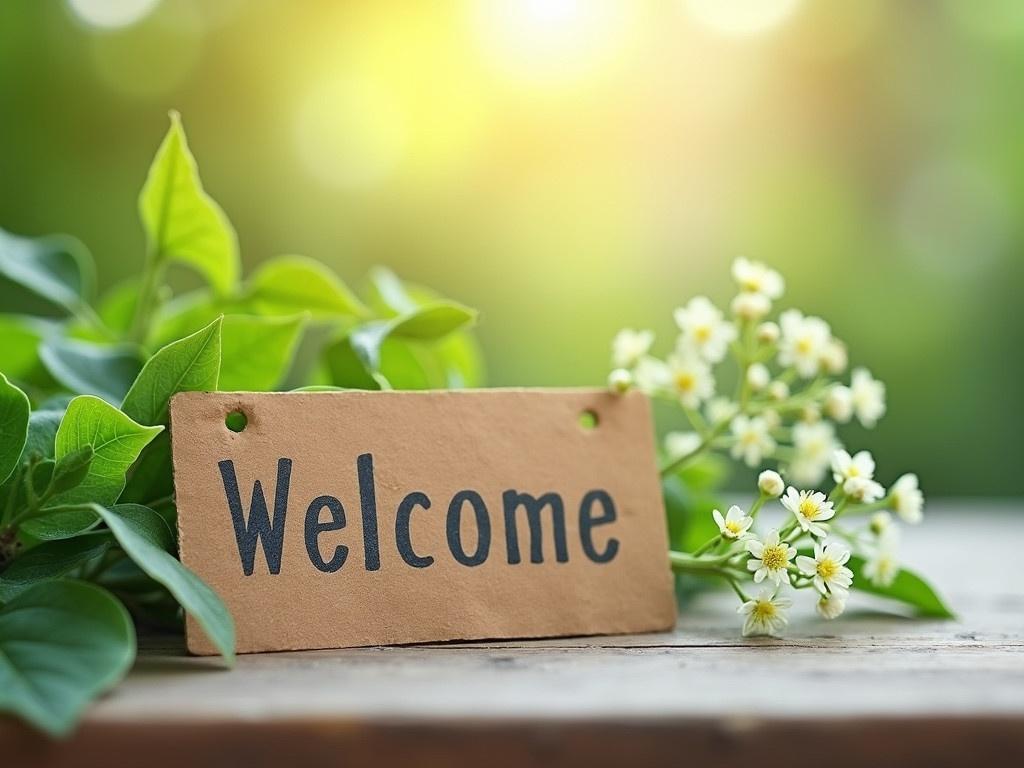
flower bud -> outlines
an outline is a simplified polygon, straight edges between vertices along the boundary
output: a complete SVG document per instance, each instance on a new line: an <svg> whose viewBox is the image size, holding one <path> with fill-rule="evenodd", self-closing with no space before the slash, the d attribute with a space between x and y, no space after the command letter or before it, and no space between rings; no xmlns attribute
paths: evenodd
<svg viewBox="0 0 1024 768"><path fill-rule="evenodd" d="M819 408L816 404L811 403L804 406L800 412L800 420L806 423L811 424L818 422L821 418L821 412Z"/></svg>
<svg viewBox="0 0 1024 768"><path fill-rule="evenodd" d="M824 595L820 597L816 605L816 609L819 615L826 619L835 619L845 611L845 598L834 592L828 595Z"/></svg>
<svg viewBox="0 0 1024 768"><path fill-rule="evenodd" d="M742 319L751 321L758 320L767 315L771 308L771 301L762 293L742 292L733 299L731 306L733 314Z"/></svg>
<svg viewBox="0 0 1024 768"><path fill-rule="evenodd" d="M608 386L611 391L618 393L624 393L630 389L633 383L633 375L626 369L619 368L611 371L608 377Z"/></svg>
<svg viewBox="0 0 1024 768"><path fill-rule="evenodd" d="M893 522L892 515L887 511L879 511L872 515L869 523L871 532L876 536L880 537L886 533L890 528Z"/></svg>
<svg viewBox="0 0 1024 768"><path fill-rule="evenodd" d="M851 389L844 385L837 384L829 388L824 401L824 411L827 416L837 422L846 423L853 417L853 398Z"/></svg>
<svg viewBox="0 0 1024 768"><path fill-rule="evenodd" d="M768 389L768 393L771 399L778 401L785 400L789 395L789 387L785 382L777 380L771 383Z"/></svg>
<svg viewBox="0 0 1024 768"><path fill-rule="evenodd" d="M746 379L748 385L756 392L763 390L769 384L771 377L770 373L767 367L760 363L755 363L748 368Z"/></svg>
<svg viewBox="0 0 1024 768"><path fill-rule="evenodd" d="M784 483L782 478L777 472L770 470L766 470L761 472L758 478L758 489L766 496L777 498L781 496L784 490Z"/></svg>
<svg viewBox="0 0 1024 768"><path fill-rule="evenodd" d="M775 323L770 321L759 324L756 330L756 337L759 342L765 344L775 344L779 339L781 334L779 326Z"/></svg>
<svg viewBox="0 0 1024 768"><path fill-rule="evenodd" d="M820 356L821 363L826 373L833 375L838 375L844 372L848 364L848 356L845 344L837 339L833 338L825 346Z"/></svg>
<svg viewBox="0 0 1024 768"><path fill-rule="evenodd" d="M761 418L763 419L769 430L775 430L782 426L782 420L777 411L771 409L767 409L761 412Z"/></svg>

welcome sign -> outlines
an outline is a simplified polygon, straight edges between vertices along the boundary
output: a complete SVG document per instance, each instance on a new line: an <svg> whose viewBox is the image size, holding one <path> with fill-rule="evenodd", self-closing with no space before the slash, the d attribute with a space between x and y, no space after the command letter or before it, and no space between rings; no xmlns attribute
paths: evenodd
<svg viewBox="0 0 1024 768"><path fill-rule="evenodd" d="M675 622L675 604L668 561L665 517L655 462L649 401L642 394L613 395L604 391L482 390L442 392L181 393L171 402L171 427L181 559L220 594L236 619L239 652L251 652L474 639L622 633L669 629ZM188 650L210 655L216 650L195 624L187 627Z"/></svg>

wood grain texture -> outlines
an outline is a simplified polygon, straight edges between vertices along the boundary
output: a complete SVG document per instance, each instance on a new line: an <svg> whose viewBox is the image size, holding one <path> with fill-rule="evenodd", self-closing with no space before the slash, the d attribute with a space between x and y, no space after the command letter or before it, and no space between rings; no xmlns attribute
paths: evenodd
<svg viewBox="0 0 1024 768"><path fill-rule="evenodd" d="M75 738L55 745L11 722L0 722L0 741L11 766L111 765L109 757L145 749L146 765L274 765L319 762L350 765L624 765L732 765L750 761L765 767L813 764L873 766L1021 764L1024 759L1024 582L1014 575L1024 534L1024 508L964 503L931 506L927 524L906 534L905 561L932 579L959 616L956 621L913 621L876 600L859 598L844 617L832 623L818 619L808 607L796 613L786 640L742 640L734 600L723 594L705 594L684 609L675 632L624 637L488 642L244 656L233 673L222 670L215 659L187 657L178 641L151 639L126 683L92 708Z"/></svg>

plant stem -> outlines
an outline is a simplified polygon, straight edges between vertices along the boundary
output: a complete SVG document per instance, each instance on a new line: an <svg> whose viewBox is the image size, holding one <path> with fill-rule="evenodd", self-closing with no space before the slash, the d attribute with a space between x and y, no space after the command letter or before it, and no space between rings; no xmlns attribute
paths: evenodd
<svg viewBox="0 0 1024 768"><path fill-rule="evenodd" d="M163 260L159 254L148 249L145 264L129 337L137 343L143 344L148 335L158 287L164 271Z"/></svg>
<svg viewBox="0 0 1024 768"><path fill-rule="evenodd" d="M661 468L660 473L663 477L672 473L680 468L709 448L716 437L717 437L728 427L728 420L723 420L715 424L705 436L699 445L692 451L677 458L672 460Z"/></svg>

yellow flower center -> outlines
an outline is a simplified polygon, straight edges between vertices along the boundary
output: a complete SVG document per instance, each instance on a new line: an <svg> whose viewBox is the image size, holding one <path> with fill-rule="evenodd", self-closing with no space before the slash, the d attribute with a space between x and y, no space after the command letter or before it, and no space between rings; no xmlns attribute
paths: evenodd
<svg viewBox="0 0 1024 768"><path fill-rule="evenodd" d="M707 325L701 325L694 328L694 337L697 342L704 343L711 339L712 333L711 327Z"/></svg>
<svg viewBox="0 0 1024 768"><path fill-rule="evenodd" d="M726 521L725 526L726 530L730 533L734 535L738 535L742 530L742 526L739 521L732 520L734 521Z"/></svg>
<svg viewBox="0 0 1024 768"><path fill-rule="evenodd" d="M820 511L820 507L815 502L808 498L801 501L798 508L800 513L805 519L810 520L816 519Z"/></svg>
<svg viewBox="0 0 1024 768"><path fill-rule="evenodd" d="M795 347L797 352L802 355L807 355L812 351L813 347L810 339L805 337L797 340Z"/></svg>
<svg viewBox="0 0 1024 768"><path fill-rule="evenodd" d="M829 558L827 558L817 563L817 568L816 568L818 576L827 581L833 578L838 574L839 566L835 561Z"/></svg>
<svg viewBox="0 0 1024 768"><path fill-rule="evenodd" d="M676 375L675 380L677 388L683 392L689 392L694 388L696 381L695 377L692 373L686 372L681 372Z"/></svg>
<svg viewBox="0 0 1024 768"><path fill-rule="evenodd" d="M760 621L764 621L776 617L778 610L773 602L765 600L757 600L752 612L755 618Z"/></svg>
<svg viewBox="0 0 1024 768"><path fill-rule="evenodd" d="M759 292L761 288L761 280L754 276L748 276L740 282L742 289L748 292Z"/></svg>
<svg viewBox="0 0 1024 768"><path fill-rule="evenodd" d="M848 478L859 477L861 473L859 469L856 465L850 465L846 470L846 474Z"/></svg>
<svg viewBox="0 0 1024 768"><path fill-rule="evenodd" d="M788 563L787 552L787 548L781 544L774 546L764 548L761 559L764 566L770 570L779 570L785 568Z"/></svg>

